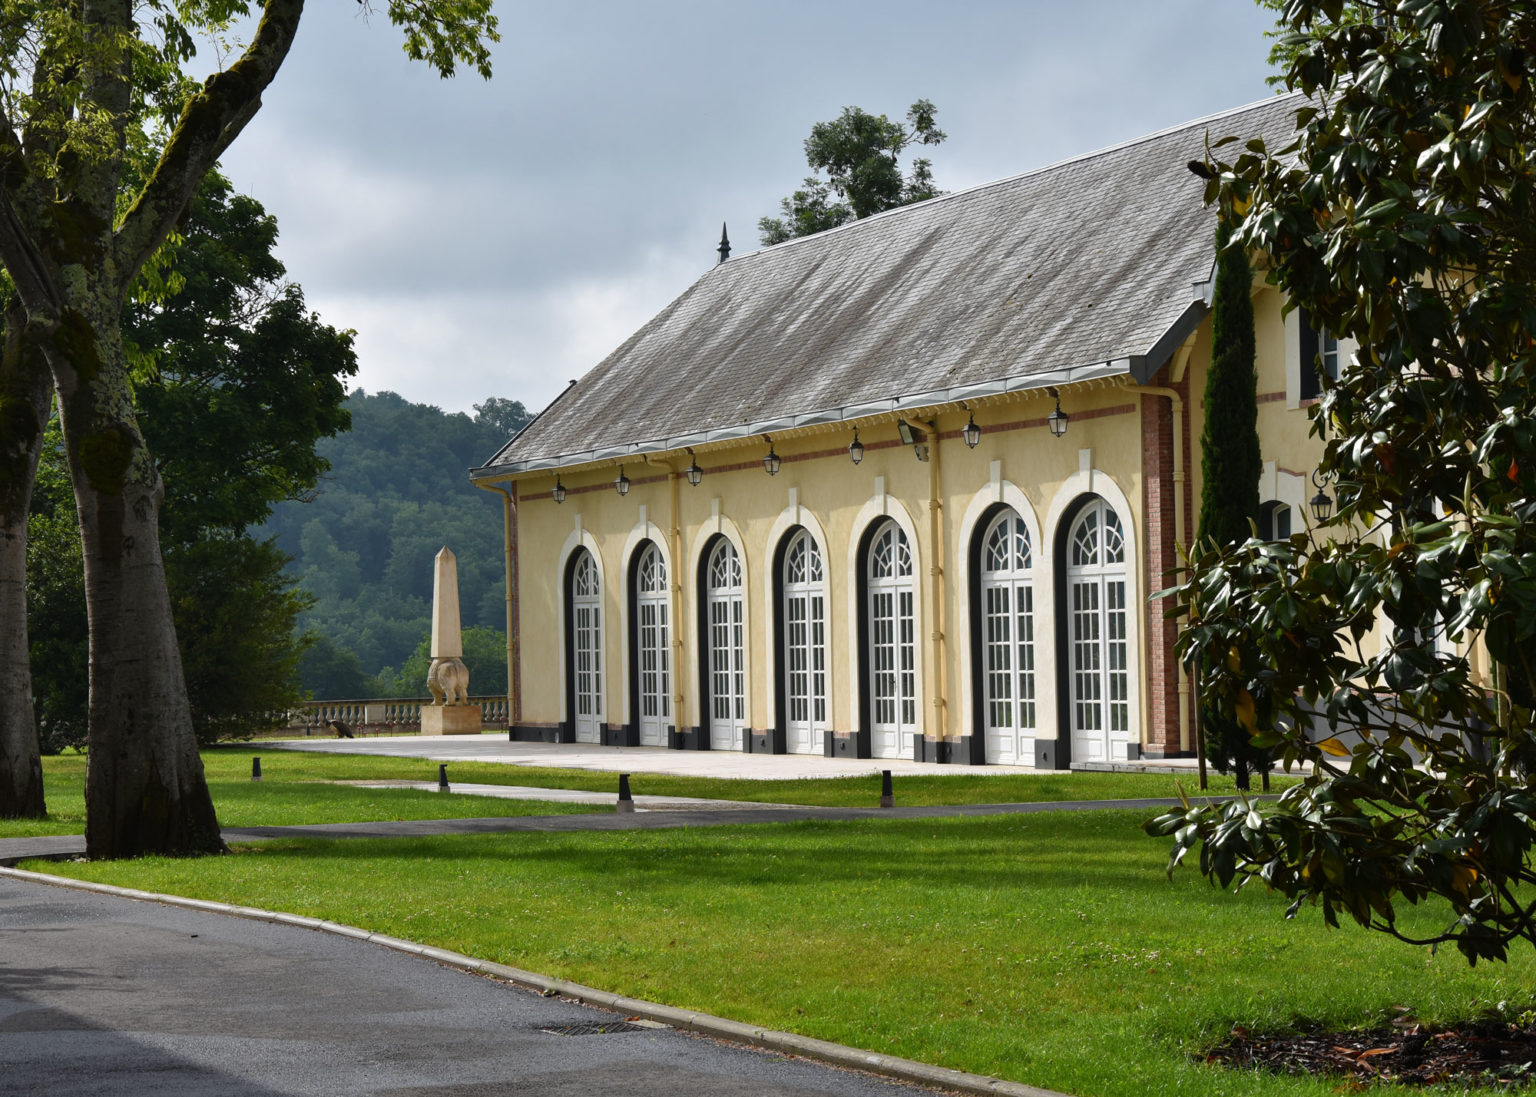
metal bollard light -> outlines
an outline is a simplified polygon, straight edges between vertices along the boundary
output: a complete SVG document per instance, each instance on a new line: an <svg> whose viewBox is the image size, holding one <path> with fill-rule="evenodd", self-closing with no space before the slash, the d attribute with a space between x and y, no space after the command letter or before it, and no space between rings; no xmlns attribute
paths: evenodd
<svg viewBox="0 0 1536 1097"><path fill-rule="evenodd" d="M619 790L616 808L616 813L634 813L635 807L630 790L628 774L619 774Z"/></svg>
<svg viewBox="0 0 1536 1097"><path fill-rule="evenodd" d="M450 789L446 768L446 764L439 764L438 792L448 792Z"/></svg>
<svg viewBox="0 0 1536 1097"><path fill-rule="evenodd" d="M253 756L252 763L252 767L251 780L257 782L262 780L261 762L259 756Z"/></svg>
<svg viewBox="0 0 1536 1097"><path fill-rule="evenodd" d="M894 802L892 778L891 770L882 770L882 788L880 802L880 808L894 808Z"/></svg>

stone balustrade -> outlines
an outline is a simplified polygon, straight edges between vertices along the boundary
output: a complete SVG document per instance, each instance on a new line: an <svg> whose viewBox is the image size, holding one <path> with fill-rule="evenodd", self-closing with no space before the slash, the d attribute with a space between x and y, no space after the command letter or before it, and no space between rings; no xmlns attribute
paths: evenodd
<svg viewBox="0 0 1536 1097"><path fill-rule="evenodd" d="M424 699L349 699L307 702L289 712L287 726L288 730L306 735L331 734L327 724L334 719L344 723L357 735L368 734L383 735L412 733L420 730L421 708L430 702ZM508 707L507 697L501 696L470 697L468 702L481 708L483 727L505 729L507 725Z"/></svg>

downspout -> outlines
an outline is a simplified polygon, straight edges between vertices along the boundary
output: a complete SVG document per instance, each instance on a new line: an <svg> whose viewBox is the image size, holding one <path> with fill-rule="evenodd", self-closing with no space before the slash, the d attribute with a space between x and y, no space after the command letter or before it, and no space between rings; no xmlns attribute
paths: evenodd
<svg viewBox="0 0 1536 1097"><path fill-rule="evenodd" d="M516 628L516 608L514 578L514 518L515 506L512 491L501 483L478 485L503 494L504 524L504 561L506 594L505 607L507 644L506 652L508 736L510 740L517 720L515 677L518 648Z"/></svg>
<svg viewBox="0 0 1536 1097"><path fill-rule="evenodd" d="M936 744L948 742L946 687L946 634L944 578L945 565L942 514L942 501L940 497L941 467L941 444L935 421L924 423L913 422L929 435L929 506L932 564L930 571L931 626L933 681L933 707L936 730Z"/></svg>
<svg viewBox="0 0 1536 1097"><path fill-rule="evenodd" d="M1176 547L1188 548L1185 520L1186 473L1184 466L1184 418L1185 412L1183 396L1175 389L1159 386L1141 386L1140 391L1147 394L1166 397L1170 400L1173 435L1173 468ZM1181 661L1178 668L1179 682L1179 720L1181 749L1191 742L1192 685L1187 667ZM1176 382L1184 377L1194 343L1193 332L1175 352L1169 378ZM1194 745L1203 762L1204 753L1199 742Z"/></svg>
<svg viewBox="0 0 1536 1097"><path fill-rule="evenodd" d="M648 454L642 457L646 465L665 469L668 477L670 514L669 531L673 564L670 579L671 623L673 655L672 667L674 728L680 728L683 724L685 697L683 690L683 634L681 606L683 560L680 521L680 475L673 462L658 460Z"/></svg>

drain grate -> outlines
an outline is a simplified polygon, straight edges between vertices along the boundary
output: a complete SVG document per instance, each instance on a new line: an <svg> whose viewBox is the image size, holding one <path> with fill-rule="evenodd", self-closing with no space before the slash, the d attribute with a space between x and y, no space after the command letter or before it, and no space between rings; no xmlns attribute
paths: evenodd
<svg viewBox="0 0 1536 1097"><path fill-rule="evenodd" d="M647 1027L625 1021L614 1022L580 1023L558 1026L540 1026L539 1031L551 1034L565 1036L583 1036L641 1031L645 1031Z"/></svg>

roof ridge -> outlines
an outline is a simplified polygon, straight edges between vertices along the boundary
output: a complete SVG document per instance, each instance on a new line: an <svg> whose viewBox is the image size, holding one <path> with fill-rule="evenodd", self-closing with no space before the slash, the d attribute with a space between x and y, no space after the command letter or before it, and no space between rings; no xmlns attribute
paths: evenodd
<svg viewBox="0 0 1536 1097"><path fill-rule="evenodd" d="M713 270L808 241L826 239L836 234L876 221L952 200L962 198L1122 151L1232 116L1244 113L1287 98L1305 98L1303 92L1286 92L1214 113L1022 172L978 184L921 201L895 207L806 236L792 238L773 245L764 246L713 266Z"/></svg>

